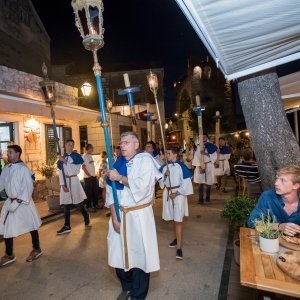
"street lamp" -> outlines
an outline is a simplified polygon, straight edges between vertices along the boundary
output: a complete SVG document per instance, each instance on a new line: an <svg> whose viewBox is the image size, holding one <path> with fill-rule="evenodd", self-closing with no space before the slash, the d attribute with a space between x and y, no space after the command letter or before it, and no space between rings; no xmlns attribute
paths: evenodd
<svg viewBox="0 0 300 300"><path fill-rule="evenodd" d="M81 91L84 97L88 97L89 96L91 92L92 86L89 82L85 81L82 85L81 87Z"/></svg>
<svg viewBox="0 0 300 300"><path fill-rule="evenodd" d="M44 78L39 84L41 88L46 103L50 105L51 114L53 125L54 136L55 138L57 150L59 155L61 156L61 151L60 142L57 131L56 120L55 113L53 105L54 104L56 103L55 94L55 83L54 81L49 79L47 72L47 67L45 63L45 61L42 66L42 72L44 76ZM64 185L67 189L66 177L64 172L64 168L62 166L62 172L64 183Z"/></svg>
<svg viewBox="0 0 300 300"><path fill-rule="evenodd" d="M99 62L98 63L97 51L104 46L104 41L103 32L104 34L102 11L103 13L104 8L102 0L72 0L71 4L73 8L75 16L75 23L83 39L83 44L85 48L93 53L94 64L93 69L96 80L101 114L101 125L103 129L108 160L109 168L113 170L113 162L111 145L108 127L110 126L107 120L105 103L102 85L101 72L101 68ZM118 221L121 222L120 215L119 204L117 196L116 183L112 180L112 189L115 209Z"/></svg>

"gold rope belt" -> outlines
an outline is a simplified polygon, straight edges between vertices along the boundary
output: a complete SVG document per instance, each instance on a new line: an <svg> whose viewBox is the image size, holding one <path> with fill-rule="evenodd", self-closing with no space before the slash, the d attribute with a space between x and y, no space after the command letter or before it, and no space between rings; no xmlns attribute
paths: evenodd
<svg viewBox="0 0 300 300"><path fill-rule="evenodd" d="M151 202L144 204L136 206L130 207L122 207L121 205L120 209L123 213L123 235L124 243L125 261L125 269L128 269L129 267L128 249L127 242L127 233L126 220L126 216L128 212L134 211L138 210L143 209L152 205L153 204L152 201Z"/></svg>

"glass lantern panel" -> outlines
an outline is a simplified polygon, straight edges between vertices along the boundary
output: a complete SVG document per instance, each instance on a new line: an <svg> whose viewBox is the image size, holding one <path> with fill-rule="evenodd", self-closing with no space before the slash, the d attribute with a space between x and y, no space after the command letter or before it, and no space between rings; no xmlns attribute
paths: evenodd
<svg viewBox="0 0 300 300"><path fill-rule="evenodd" d="M88 27L86 13L84 7L83 9L78 11L78 15L80 19L81 26L83 31L84 36L90 35L89 34L89 29Z"/></svg>
<svg viewBox="0 0 300 300"><path fill-rule="evenodd" d="M90 22L92 27L91 30L91 34L100 34L99 29L99 11L98 7L95 7L89 6Z"/></svg>

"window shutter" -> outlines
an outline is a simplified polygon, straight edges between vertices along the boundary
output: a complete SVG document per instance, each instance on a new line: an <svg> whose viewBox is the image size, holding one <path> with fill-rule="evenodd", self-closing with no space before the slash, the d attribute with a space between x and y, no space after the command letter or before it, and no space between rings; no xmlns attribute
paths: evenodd
<svg viewBox="0 0 300 300"><path fill-rule="evenodd" d="M64 144L67 140L72 139L72 128L70 127L63 127L63 138Z"/></svg>

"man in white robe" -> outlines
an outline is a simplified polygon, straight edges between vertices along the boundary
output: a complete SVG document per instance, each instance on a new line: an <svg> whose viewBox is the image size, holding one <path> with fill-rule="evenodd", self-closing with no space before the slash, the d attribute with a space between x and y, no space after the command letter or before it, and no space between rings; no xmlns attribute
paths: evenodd
<svg viewBox="0 0 300 300"><path fill-rule="evenodd" d="M225 138L221 137L219 139L219 148L217 151L217 155L218 159L215 163L215 174L217 181L217 189L219 189L223 192L226 193L227 179L229 175L230 177L230 166L229 161L231 154L230 148L226 145L226 143Z"/></svg>
<svg viewBox="0 0 300 300"><path fill-rule="evenodd" d="M30 262L36 259L42 255L42 251L40 247L38 231L36 230L41 226L41 221L38 215L36 208L32 199L33 185L34 176L29 169L20 158L22 151L21 147L17 145L10 145L8 148L7 153L9 164L5 166L0 177L0 191L5 191L7 198L2 208L0 220L0 235L3 235L4 241L5 241L6 251L5 255L1 258L0 267L14 262L16 258L13 252L13 238L28 232L31 233L33 249L25 261Z"/></svg>
<svg viewBox="0 0 300 300"><path fill-rule="evenodd" d="M109 171L108 177L106 205L111 211L111 217L109 222L108 243L108 264L115 268L122 285L122 292L117 299L145 299L148 292L150 277L150 272L154 272L160 269L159 257L155 223L152 207L156 179L160 178L159 166L150 154L146 153L138 153L139 146L139 142L135 133L131 132L122 133L120 143L122 155L114 165L114 169ZM111 181L115 181L117 186L117 192L120 208L121 223L118 222L114 205L111 185Z"/></svg>
<svg viewBox="0 0 300 300"><path fill-rule="evenodd" d="M71 139L66 141L65 146L65 156L60 156L57 165L60 170L59 175L59 179L61 187L60 196L60 204L64 206L64 215L65 221L63 227L59 230L57 232L58 235L66 234L71 232L70 217L70 211L72 206L75 205L79 209L83 216L85 225L89 227L90 221L89 215L83 203L86 198L86 195L80 182L78 175L81 169L81 166L84 162L80 154L74 151L74 140ZM62 168L63 168L65 176L63 175Z"/></svg>
<svg viewBox="0 0 300 300"><path fill-rule="evenodd" d="M199 197L198 204L204 204L204 184L206 187L206 202L210 202L211 187L215 182L214 167L214 163L217 158L217 147L208 141L208 134L203 134L204 151L198 144L193 160L192 165L196 167L194 173L194 182L199 184ZM203 170L201 167L202 159L204 163Z"/></svg>
<svg viewBox="0 0 300 300"><path fill-rule="evenodd" d="M193 194L193 188L191 178L192 178L192 174L188 168L180 161L176 159L179 152L178 146L169 146L167 150L168 168L165 164L161 169L164 176L160 181L161 188L164 188L163 197L163 207L162 218L167 221L174 221L175 226L175 238L169 245L170 248L177 247L176 258L182 260L183 258L182 246L183 242L183 218L188 215L188 208L187 195Z"/></svg>

